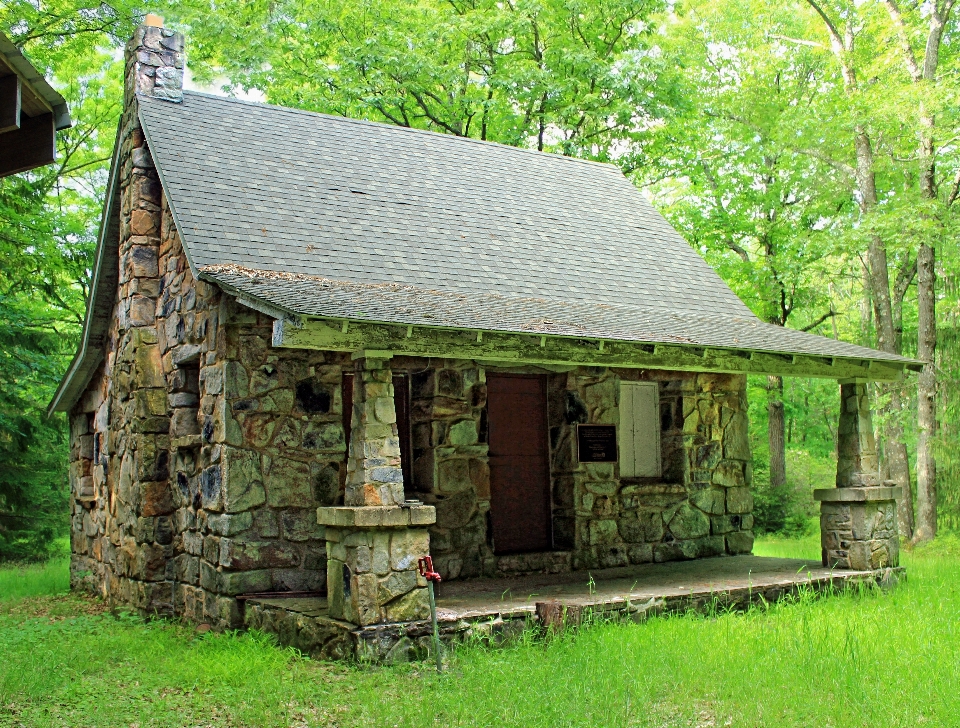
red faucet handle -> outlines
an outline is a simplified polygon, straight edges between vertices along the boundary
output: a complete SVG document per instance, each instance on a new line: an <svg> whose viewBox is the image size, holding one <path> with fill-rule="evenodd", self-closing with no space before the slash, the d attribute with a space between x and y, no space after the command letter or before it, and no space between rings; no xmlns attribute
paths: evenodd
<svg viewBox="0 0 960 728"><path fill-rule="evenodd" d="M426 556L418 559L418 568L419 574L429 581L440 583L441 579L440 574L433 570L432 556Z"/></svg>

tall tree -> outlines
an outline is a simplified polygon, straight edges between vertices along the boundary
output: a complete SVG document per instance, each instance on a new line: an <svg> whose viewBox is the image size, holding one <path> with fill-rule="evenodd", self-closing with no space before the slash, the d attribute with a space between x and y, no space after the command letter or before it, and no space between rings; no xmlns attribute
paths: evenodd
<svg viewBox="0 0 960 728"><path fill-rule="evenodd" d="M54 165L0 180L0 463L0 558L28 558L44 554L52 539L67 532L67 441L62 419L47 420L44 410L73 351L82 321L106 169L111 153L119 110L121 65L114 59L119 37L132 27L129 11L105 4L61 0L40 4L14 0L0 6L0 28L28 55L33 64L51 80L69 102L74 127L58 133L58 158Z"/></svg>
<svg viewBox="0 0 960 728"><path fill-rule="evenodd" d="M879 201L874 139L872 135L878 124L869 115L872 89L864 91L861 79L861 62L869 66L873 49L868 48L865 55L858 47L858 39L872 27L855 4L832 8L817 0L805 0L821 23L828 40L828 47L838 65L846 102L839 110L849 119L854 159L852 172L862 217L868 218L874 215ZM902 304L908 287L916 272L916 260L907 255L902 256L894 287L891 292L888 242L876 228L868 232L869 237L864 265L866 289L873 304L877 348L892 353L902 354ZM879 387L887 403L884 421L883 457L886 474L903 489L903 497L897 507L901 532L909 538L913 535L914 523L913 501L908 454L902 427L903 407L902 389L897 383Z"/></svg>
<svg viewBox="0 0 960 728"><path fill-rule="evenodd" d="M671 26L668 52L685 71L687 103L659 130L664 139L652 164L641 166L671 219L720 271L758 316L770 323L811 331L836 316L824 281L831 278L830 255L836 252L830 238L835 234L837 207L846 204L843 174L794 149L796 124L805 120L797 111L809 106L819 94L824 74L823 60L808 47L782 42L793 20L761 3L686 3ZM767 431L770 485L777 489L786 484L786 423L782 377L767 378Z"/></svg>
<svg viewBox="0 0 960 728"><path fill-rule="evenodd" d="M925 216L942 222L934 223L932 235L924 235L918 246L917 258L918 280L918 339L917 356L925 363L918 382L917 506L917 526L914 539L921 541L932 539L937 531L937 489L936 464L933 450L936 433L936 262L936 245L943 232L944 211L936 209L940 204L951 207L960 191L960 173L941 196L937 167L938 146L937 131L937 108L945 100L937 93L941 80L940 71L943 40L949 29L954 0L935 0L920 6L908 6L905 16L896 0L884 0L897 39L904 69L917 92L916 113L919 141L917 155L919 194L928 205Z"/></svg>
<svg viewBox="0 0 960 728"><path fill-rule="evenodd" d="M663 7L661 0L465 0L412 2L408 0L317 0L242 4L231 0L221 11L211 14L206 3L170 3L169 19L188 27L192 51L189 63L197 78L211 82L225 76L227 88L259 89L274 103L606 160L620 141L634 137L645 120L659 119L670 91L667 79L673 70L651 51L653 30L648 18Z"/></svg>

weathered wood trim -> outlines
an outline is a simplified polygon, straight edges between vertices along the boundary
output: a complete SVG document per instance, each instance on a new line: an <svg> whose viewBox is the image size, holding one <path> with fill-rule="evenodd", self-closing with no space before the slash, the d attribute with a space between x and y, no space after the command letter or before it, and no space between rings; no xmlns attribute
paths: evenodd
<svg viewBox="0 0 960 728"><path fill-rule="evenodd" d="M0 177L33 169L54 162L56 157L54 117L49 113L31 118L21 115L20 128L0 135Z"/></svg>
<svg viewBox="0 0 960 728"><path fill-rule="evenodd" d="M74 406L103 358L109 324L112 319L118 284L118 263L120 230L119 211L121 206L119 177L121 172L119 163L120 151L120 131L118 127L109 178L94 257L93 275L79 348L47 409L48 416L55 412L67 412Z"/></svg>
<svg viewBox="0 0 960 728"><path fill-rule="evenodd" d="M19 129L21 120L21 80L16 74L0 78L0 134Z"/></svg>
<svg viewBox="0 0 960 728"><path fill-rule="evenodd" d="M778 375L836 379L855 378L873 381L894 381L903 378L903 367L897 364L821 357L619 341L518 334L486 331L456 330L352 321L309 319L298 329L281 320L274 323L273 344L278 347L339 351L382 350L398 355L480 360L508 365L572 365Z"/></svg>

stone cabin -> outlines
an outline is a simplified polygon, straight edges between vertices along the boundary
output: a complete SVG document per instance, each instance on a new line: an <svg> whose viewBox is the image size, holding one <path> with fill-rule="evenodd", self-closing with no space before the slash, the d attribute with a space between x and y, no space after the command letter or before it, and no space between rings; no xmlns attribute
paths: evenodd
<svg viewBox="0 0 960 728"><path fill-rule="evenodd" d="M751 373L833 378L841 382L839 487L822 490L824 561L843 569L897 565L895 490L880 483L864 382L900 378L912 360L760 322L615 166L445 135L182 91L184 38L160 27L145 24L128 44L124 106L105 204L82 344L50 406L70 416L73 584L139 610L231 627L243 624L239 597L270 592L326 594L331 617L356 626L424 619L426 583L416 575L417 558L429 553L445 581L537 572L548 573L749 553L754 542L745 375Z"/></svg>

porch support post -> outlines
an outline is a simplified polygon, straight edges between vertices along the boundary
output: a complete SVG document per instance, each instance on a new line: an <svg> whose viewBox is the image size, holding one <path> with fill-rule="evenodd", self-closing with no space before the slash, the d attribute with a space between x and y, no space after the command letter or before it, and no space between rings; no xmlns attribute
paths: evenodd
<svg viewBox="0 0 960 728"><path fill-rule="evenodd" d="M893 485L893 481L881 482L867 386L865 380L840 380L841 409L838 428L836 488L814 490L814 498L821 503L821 540L823 565L831 568L873 570L899 565L899 541L896 500L901 497L902 489Z"/></svg>
<svg viewBox="0 0 960 728"><path fill-rule="evenodd" d="M402 469L389 353L364 351L354 354L355 368L350 440L344 507L319 507L318 522L325 527L327 555L327 587L329 616L360 626L427 619L429 615L429 601L426 582L417 572L417 561L430 552L428 527L436 521L435 507L404 501Z"/></svg>
<svg viewBox="0 0 960 728"><path fill-rule="evenodd" d="M346 506L399 506L405 503L400 449L389 352L364 352L353 354L355 368L350 443L347 464L345 502Z"/></svg>

